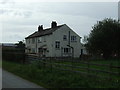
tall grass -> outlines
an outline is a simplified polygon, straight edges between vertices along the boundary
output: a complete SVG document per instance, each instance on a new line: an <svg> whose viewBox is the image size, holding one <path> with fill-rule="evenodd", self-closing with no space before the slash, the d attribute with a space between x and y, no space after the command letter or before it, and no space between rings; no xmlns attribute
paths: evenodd
<svg viewBox="0 0 120 90"><path fill-rule="evenodd" d="M60 71L56 69L52 68L53 69L46 67L43 66L45 65L38 62L34 62L33 64L21 64L12 62L4 61L3 62L3 68L6 70L11 72L24 78L36 83L41 86L45 87L46 88L52 88L56 89L61 88L120 88L120 82L115 80L108 80L101 78L97 78L90 76L83 75L76 73L74 73L66 71Z"/></svg>

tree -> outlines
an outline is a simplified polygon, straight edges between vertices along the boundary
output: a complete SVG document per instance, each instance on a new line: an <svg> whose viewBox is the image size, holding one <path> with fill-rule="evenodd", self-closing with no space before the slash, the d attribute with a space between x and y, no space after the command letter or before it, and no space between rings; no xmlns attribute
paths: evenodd
<svg viewBox="0 0 120 90"><path fill-rule="evenodd" d="M16 48L16 52L17 50L16 55L18 57L17 60L18 58L20 62L21 61L23 63L25 63L25 45L24 41L18 41L20 42L15 44L17 45Z"/></svg>
<svg viewBox="0 0 120 90"><path fill-rule="evenodd" d="M25 49L25 43L24 45L23 41L18 41L20 42L16 44L17 46L17 48L24 49Z"/></svg>
<svg viewBox="0 0 120 90"><path fill-rule="evenodd" d="M93 54L99 54L97 55L103 54L103 57L106 58L110 58L112 56L117 55L115 56L120 56L120 22L116 20L114 20L110 18L107 18L101 21L98 21L97 24L96 24L93 26L91 31L86 40L87 40L85 45L89 52Z"/></svg>

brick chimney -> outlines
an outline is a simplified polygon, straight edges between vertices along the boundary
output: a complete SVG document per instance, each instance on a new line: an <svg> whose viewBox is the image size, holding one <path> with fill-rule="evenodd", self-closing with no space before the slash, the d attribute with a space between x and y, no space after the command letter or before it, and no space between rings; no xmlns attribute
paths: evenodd
<svg viewBox="0 0 120 90"><path fill-rule="evenodd" d="M56 21L52 21L51 26L51 28L55 28L57 25Z"/></svg>
<svg viewBox="0 0 120 90"><path fill-rule="evenodd" d="M43 31L43 25L39 25L38 28L39 33L41 31Z"/></svg>

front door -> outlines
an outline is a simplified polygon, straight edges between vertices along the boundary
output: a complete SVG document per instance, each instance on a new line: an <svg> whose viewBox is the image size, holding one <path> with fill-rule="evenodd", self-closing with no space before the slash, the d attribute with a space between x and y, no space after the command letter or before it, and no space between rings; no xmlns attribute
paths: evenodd
<svg viewBox="0 0 120 90"><path fill-rule="evenodd" d="M46 50L47 52L46 48L39 48L38 50L40 58L41 57L45 57L46 55Z"/></svg>

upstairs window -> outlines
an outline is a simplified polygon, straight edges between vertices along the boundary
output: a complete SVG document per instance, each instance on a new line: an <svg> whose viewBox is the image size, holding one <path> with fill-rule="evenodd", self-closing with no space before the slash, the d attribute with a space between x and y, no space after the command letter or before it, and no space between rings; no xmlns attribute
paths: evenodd
<svg viewBox="0 0 120 90"><path fill-rule="evenodd" d="M44 42L46 42L46 37L44 37Z"/></svg>
<svg viewBox="0 0 120 90"><path fill-rule="evenodd" d="M35 42L35 38L32 38L32 44L36 43Z"/></svg>
<svg viewBox="0 0 120 90"><path fill-rule="evenodd" d="M38 39L38 43L41 43L42 42L42 38L40 36Z"/></svg>
<svg viewBox="0 0 120 90"><path fill-rule="evenodd" d="M79 38L79 42L81 43L81 38Z"/></svg>
<svg viewBox="0 0 120 90"><path fill-rule="evenodd" d="M66 41L67 39L67 35L63 35L63 40Z"/></svg>
<svg viewBox="0 0 120 90"><path fill-rule="evenodd" d="M77 41L77 37L75 36L71 36L71 42L76 42Z"/></svg>
<svg viewBox="0 0 120 90"><path fill-rule="evenodd" d="M30 44L30 39L28 39L28 43Z"/></svg>
<svg viewBox="0 0 120 90"><path fill-rule="evenodd" d="M26 39L26 43L30 44L30 39Z"/></svg>
<svg viewBox="0 0 120 90"><path fill-rule="evenodd" d="M55 47L56 49L60 49L60 42L58 41L55 42Z"/></svg>

